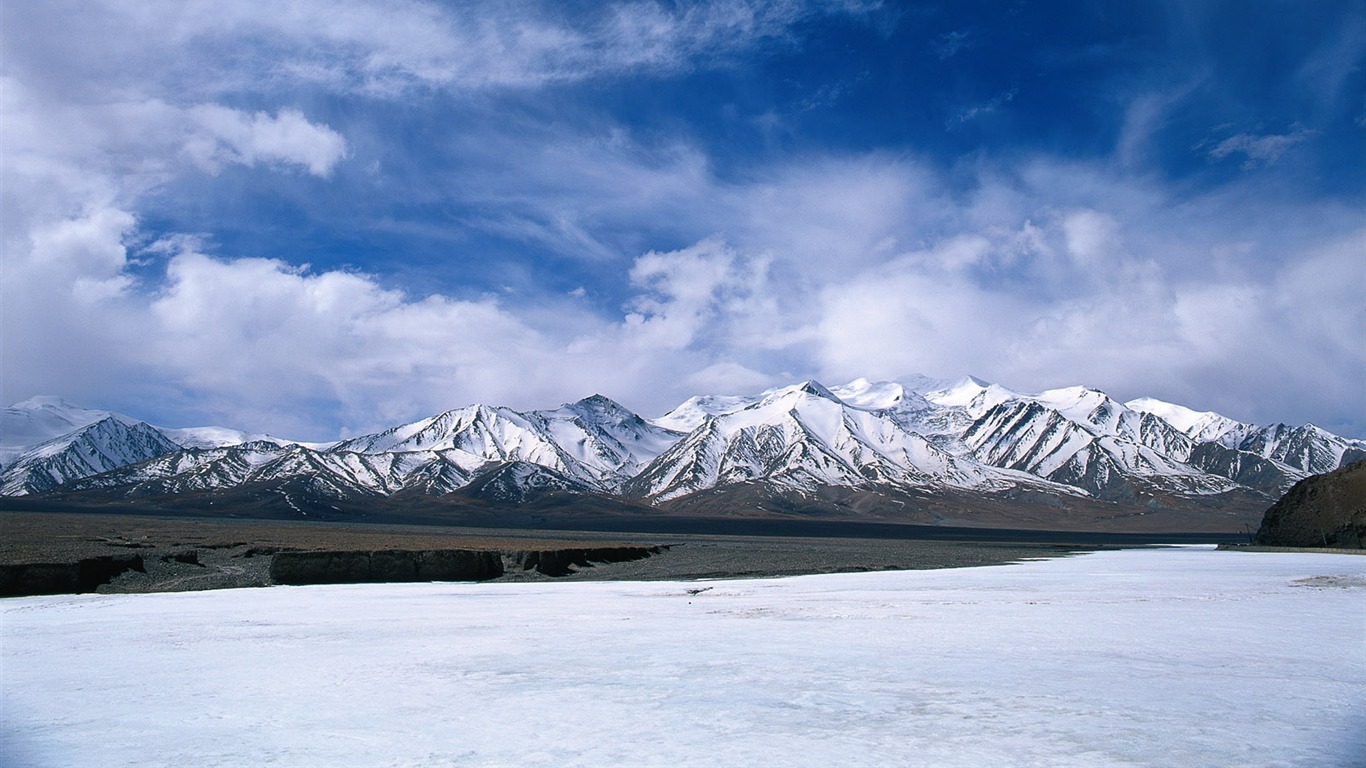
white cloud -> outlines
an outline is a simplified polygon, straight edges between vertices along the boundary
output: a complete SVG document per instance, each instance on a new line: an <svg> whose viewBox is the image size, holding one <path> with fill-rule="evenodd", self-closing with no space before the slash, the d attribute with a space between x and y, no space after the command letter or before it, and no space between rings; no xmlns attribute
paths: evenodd
<svg viewBox="0 0 1366 768"><path fill-rule="evenodd" d="M3 175L3 392L10 401L45 391L131 403L169 402L248 428L326 439L339 421L359 430L475 401L539 407L598 391L655 414L698 390L742 391L786 378L979 374L1026 390L1084 381L1129 396L1149 394L1250 419L1302 419L1325 400L1343 414L1359 403L1364 363L1360 212L1297 204L1249 183L1191 199L1102 163L964 161L948 172L903 155L810 155L719 179L705 153L678 138L643 139L615 126L509 125L477 112L443 139L463 174L459 184L432 190L469 210L465 224L591 262L599 280L582 293L500 298L408 295L371 274L300 268L283 244L273 260L214 253L212 239L140 231L137 218L147 196L174 179L236 166L304 171L322 185L351 150L346 137L287 98L299 84L394 96L419 86L463 91L536 85L629 70L662 71L694 66L785 33L811 7L789 3L702 4L675 11L641 3L614 6L591 24L572 26L532 4L496 10L415 3L292 3L266 15L250 4L148 4L97 4L45 47L19 38L46 4L7 5ZM1283 135L1238 134L1208 152L1269 166L1308 135L1297 130ZM1134 161L1165 106L1135 107L1118 166ZM223 70L220 48L245 34L260 43L260 55ZM262 103L239 110L227 96L247 85ZM129 248L162 236L143 265L130 262ZM627 296L618 308L595 303L602 294Z"/></svg>
<svg viewBox="0 0 1366 768"><path fill-rule="evenodd" d="M379 403L381 415L410 415L413 408L436 412L473 396L519 395L517 382L526 382L524 391L537 392L537 365L550 348L546 340L492 300L458 301L437 296L416 300L383 287L367 275L333 271L312 274L271 259L218 260L190 251L174 257L168 268L168 286L146 307L152 350L145 364L191 390L234 405L242 417L285 409L291 403L321 399L337 403L350 418L373 419L372 404Z"/></svg>
<svg viewBox="0 0 1366 768"><path fill-rule="evenodd" d="M188 110L188 117L198 129L186 139L185 150L196 163L207 170L216 173L223 163L236 163L251 166L259 161L297 164L306 167L313 175L326 177L346 152L346 143L342 136L326 126L311 123L296 109L282 109L273 117L263 112L251 114L209 103Z"/></svg>
<svg viewBox="0 0 1366 768"><path fill-rule="evenodd" d="M1068 253L1078 267L1085 269L1098 269L1119 256L1117 250L1120 243L1118 222L1113 216L1093 210L1079 210L1067 214L1062 221L1062 229Z"/></svg>
<svg viewBox="0 0 1366 768"><path fill-rule="evenodd" d="M650 252L636 259L630 273L631 283L642 291L630 304L626 324L641 346L647 348L676 349L692 345L705 333L708 341L723 344L734 335L735 328L757 309L763 311L762 302L755 303L766 286L766 260L744 258L713 237L686 249L668 253Z"/></svg>
<svg viewBox="0 0 1366 768"><path fill-rule="evenodd" d="M202 0L148 0L133 5L109 1L85 4L77 15L56 7L6 8L13 28L49 29L44 50L22 43L10 47L58 72L103 80L136 74L178 88L267 89L281 82L303 83L393 97L415 88L444 88L462 91L542 85L634 71L674 71L786 36L791 25L818 14L863 12L859 3L802 3L775 1L690 3L677 6L651 2L621 2L575 17L554 4L531 2L485 2L438 4L413 0L340 2L303 0L282 6L249 2L219 3ZM201 56L210 61L245 37L259 47L258 55L236 58L230 71L210 65L198 70L185 65ZM121 60L121 72L107 72L110 54Z"/></svg>
<svg viewBox="0 0 1366 768"><path fill-rule="evenodd" d="M1035 161L1008 174L980 172L970 193L950 193L941 174L905 157L826 157L767 169L753 178L725 182L710 174L705 157L685 146L643 147L621 133L547 141L499 176L475 167L470 185L489 209L512 211L546 242L600 244L594 259L633 296L614 314L572 295L466 299L409 296L364 273L305 270L281 260L210 258L192 237L149 250L164 262L165 284L140 284L124 244L141 237L130 208L94 204L63 216L25 217L29 240L6 256L5 392L16 397L68 388L98 366L105 392L191 401L225 421L300 437L327 438L337 415L354 431L475 401L542 407L599 391L656 414L697 390L739 391L789 378L977 374L1028 390L1083 381L1128 396L1150 394L1248 419L1309 418L1296 393L1314 391L1348 402L1362 371L1360 282L1350 256L1361 241L1332 210L1307 218L1284 203L1253 199L1262 215L1247 221L1249 187L1178 205L1153 186L1100 168ZM242 137L216 162L311 163L301 145L285 142L271 155ZM174 159L189 110L148 106L150 124L169 128L153 144ZM688 247L621 255L641 230L693 237ZM106 184L71 188L63 199L82 200L137 175L105 164ZM236 111L223 121L238 127L279 119ZM539 229L559 216L574 227ZM39 188L38 177L26 171L18 179ZM1297 260L1280 265L1291 243Z"/></svg>
<svg viewBox="0 0 1366 768"><path fill-rule="evenodd" d="M4 258L0 270L0 390L11 400L42 392L68 393L72 398L109 389L119 390L136 371L137 344L146 338L138 332L135 308L129 307L133 279L127 274L127 253L122 241L136 224L133 216L126 211L105 205L78 212L70 218L37 226L20 237L6 237Z"/></svg>

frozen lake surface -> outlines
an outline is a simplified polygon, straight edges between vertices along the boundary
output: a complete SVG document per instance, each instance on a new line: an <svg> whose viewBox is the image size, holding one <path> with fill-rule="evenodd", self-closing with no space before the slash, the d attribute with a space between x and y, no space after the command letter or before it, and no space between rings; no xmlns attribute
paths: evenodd
<svg viewBox="0 0 1366 768"><path fill-rule="evenodd" d="M1246 553L1189 548L1111 551L1007 566L731 581L347 585L161 594L25 598L0 601L3 677L3 766L361 765L366 766L840 766L1366 766L1366 556Z"/></svg>

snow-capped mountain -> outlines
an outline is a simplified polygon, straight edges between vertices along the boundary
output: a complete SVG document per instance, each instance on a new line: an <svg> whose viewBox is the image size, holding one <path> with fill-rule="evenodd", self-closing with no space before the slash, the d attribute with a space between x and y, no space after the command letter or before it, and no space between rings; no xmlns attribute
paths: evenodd
<svg viewBox="0 0 1366 768"><path fill-rule="evenodd" d="M1183 407L1148 398L1127 402L1127 407L1156 416L1187 435L1197 444L1217 444L1236 451L1253 455L1299 472L1298 480L1309 475L1325 473L1366 457L1366 441L1342 438L1312 424L1294 427L1283 424L1259 426L1239 422L1212 412L1198 413Z"/></svg>
<svg viewBox="0 0 1366 768"><path fill-rule="evenodd" d="M994 393L987 387L963 408L980 414L962 434L961 441L977 459L994 466L1007 467L1081 489L1102 498L1131 497L1135 479L1165 490L1192 493L1212 493L1231 489L1230 481L1187 466L1195 442L1160 418L1126 408L1098 390L1072 386L1033 395Z"/></svg>
<svg viewBox="0 0 1366 768"><path fill-rule="evenodd" d="M110 415L66 434L46 441L23 453L0 476L0 495L21 495L49 491L68 482L103 473L177 451L180 447L145 423L132 421L116 415Z"/></svg>
<svg viewBox="0 0 1366 768"><path fill-rule="evenodd" d="M708 412L699 425L637 475L627 489L634 495L663 501L721 485L762 480L797 492L824 486L855 486L870 485L979 487L993 480L1023 482L1029 479L955 458L885 414L885 410L854 407L817 382L809 381L797 385L773 390L760 397L708 402L701 408L695 398L688 407Z"/></svg>
<svg viewBox="0 0 1366 768"><path fill-rule="evenodd" d="M341 499L390 494L406 489L438 495L462 489L507 501L519 495L510 490L484 491L519 483L531 491L561 490L613 494L647 462L678 440L683 435L650 423L607 398L597 395L551 410L522 413L506 408L475 405L333 444L318 446L262 439L203 448L191 447L71 483L70 490L122 489L129 495L160 495L214 490L305 477L323 494ZM497 467L506 468L496 479L488 474Z"/></svg>
<svg viewBox="0 0 1366 768"><path fill-rule="evenodd" d="M1213 412L1197 412L1192 409L1147 397L1129 401L1124 405L1129 409L1150 414L1156 416L1197 442L1209 442L1218 441L1226 435L1233 434L1241 435L1247 426L1234 420Z"/></svg>
<svg viewBox="0 0 1366 768"><path fill-rule="evenodd" d="M222 427L169 428L157 427L118 413L84 408L55 397L40 397L29 399L5 409L0 417L0 495L10 496L44 492L66 483L100 474L187 449L225 448L256 441L283 447L294 443Z"/></svg>
<svg viewBox="0 0 1366 768"><path fill-rule="evenodd" d="M342 441L331 448L329 454L354 453L369 455L427 453L471 474L490 462L523 462L543 467L597 491L614 492L650 460L674 443L682 434L648 422L604 396L595 395L554 410L520 413L507 408L473 405L374 434Z"/></svg>
<svg viewBox="0 0 1366 768"><path fill-rule="evenodd" d="M15 404L0 411L0 467L10 466L26 451L48 441L111 416L110 412L83 408L56 397L38 396Z"/></svg>
<svg viewBox="0 0 1366 768"><path fill-rule="evenodd" d="M1147 398L1121 404L1099 390L1078 386L1027 394L969 377L951 382L917 377L888 382L856 381L830 389L813 380L752 395L695 396L653 422L598 394L553 410L525 411L476 404L334 444L300 444L223 428L168 429L42 397L6 409L2 444L13 458L0 475L4 495L88 491L147 497L253 487L356 501L408 493L461 496L493 503L518 504L544 493L611 495L647 504L674 505L696 494L740 486L801 499L828 487L892 493L959 493L1103 500L1134 505L1239 492L1270 498L1298 480L1366 455L1366 442L1336 436L1314 426L1257 426Z"/></svg>

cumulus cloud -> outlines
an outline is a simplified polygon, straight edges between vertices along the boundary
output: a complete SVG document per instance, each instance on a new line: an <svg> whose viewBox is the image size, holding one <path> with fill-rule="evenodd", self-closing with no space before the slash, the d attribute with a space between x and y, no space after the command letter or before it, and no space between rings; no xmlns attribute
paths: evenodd
<svg viewBox="0 0 1366 768"><path fill-rule="evenodd" d="M217 172L224 163L238 163L252 167L257 161L304 165L313 175L326 177L346 152L346 142L342 136L328 127L309 122L299 110L283 109L273 116L260 112L251 114L214 104L196 106L188 111L188 118L199 130L191 132L185 143L185 151L198 165L211 172Z"/></svg>
<svg viewBox="0 0 1366 768"><path fill-rule="evenodd" d="M1310 387L1350 397L1351 376L1361 369L1359 277L1351 255L1364 234L1351 232L1310 249L1306 260L1263 272L1192 268L1180 225L1163 209L1055 207L1044 190L981 190L998 219L969 206L955 225L938 211L925 249L896 249L909 235L887 220L870 233L863 218L821 223L866 248L858 259L830 264L827 240L784 240L785 248L756 253L715 235L677 251L649 251L632 260L627 276L635 293L615 318L559 306L535 312L497 300L407 296L362 273L307 270L278 260L213 258L187 248L168 258L165 285L150 295L133 290L124 245L134 221L125 211L94 211L37 234L30 257L21 263L28 286L42 286L44 306L26 305L30 323L50 323L66 344L82 353L113 342L115 374L174 382L176 388L230 406L234 416L317 432L318 425L286 417L293 403L333 402L355 428L477 400L539 406L600 390L660 413L696 385L740 391L791 376L815 375L837 381L859 376L892 377L916 371L949 376L971 372L1027 389L1081 381L1129 395L1156 394L1248 418L1263 378L1276 378L1284 398ZM716 218L717 230L734 223L740 238L762 238L768 228L741 226L773 198L803 200L812 189L774 189L772 181L743 190L715 183L717 193L738 204L733 218ZM45 349L7 346L6 373L53 369ZM1126 232L1140 225L1176 227L1164 242L1171 254L1141 252ZM1268 249L1264 233L1240 231L1244 251ZM780 173L784 184L811 184L810 176ZM63 320L93 321L96 317L123 319L77 328ZM1001 205L1012 194L1034 201L1032 206ZM1313 357L1326 354L1333 364L1315 366ZM1228 375L1231 370L1247 371L1248 383ZM866 178L854 162L850 178Z"/></svg>
<svg viewBox="0 0 1366 768"><path fill-rule="evenodd" d="M765 330L771 331L772 304L767 300L767 258L744 258L718 238L710 238L685 249L668 253L650 252L636 259L630 273L632 284L642 291L629 304L625 322L636 343L645 349L678 349L698 344L715 349L762 342L760 338L747 338L745 328L758 322Z"/></svg>
<svg viewBox="0 0 1366 768"><path fill-rule="evenodd" d="M653 414L698 391L740 392L808 375L830 380L972 373L1028 390L1084 381L1128 397L1149 394L1246 418L1296 418L1296 392L1315 390L1348 400L1361 369L1361 278L1353 256L1364 234L1293 213L1291 228L1234 217L1243 193L1178 204L1158 190L1101 168L1035 163L1010 174L982 173L969 195L951 195L942 177L915 160L849 156L773 169L759 178L726 182L707 173L705 164L668 162L614 143L588 143L578 161L585 169L598 163L655 191L632 198L612 189L611 172L588 176L578 193L605 212L619 200L631 219L674 216L678 231L707 233L683 249L642 251L617 268L629 294L617 311L598 311L573 296L517 298L411 296L366 273L309 269L280 260L209 256L193 237L144 250L162 261L162 277L145 284L127 254L138 235L134 214L114 206L96 207L33 229L27 249L6 263L6 392L53 391L96 364L128 392L150 388L160 397L191 398L230 421L321 439L338 412L348 430L364 429L474 401L541 407L599 390ZM538 195L534 184L521 202L529 219L569 210L570 196ZM596 220L593 234L611 240L613 227ZM1298 259L1282 258L1292 243Z"/></svg>
<svg viewBox="0 0 1366 768"><path fill-rule="evenodd" d="M7 236L0 285L0 390L12 398L47 392L70 393L71 397L96 393L113 382L115 388L136 374L137 312L128 302L133 284L123 238L134 229L135 219L129 212L110 206L98 206L74 213L70 218L42 224L25 233L27 241Z"/></svg>
<svg viewBox="0 0 1366 768"><path fill-rule="evenodd" d="M287 403L321 399L338 404L343 412L360 419L372 418L372 404L382 404L380 414L396 416L417 407L437 411L465 397L509 394L508 383L522 378L535 383L538 358L549 349L546 340L492 300L459 301L439 296L416 299L383 287L368 275L335 271L314 273L270 259L218 260L193 251L179 254L167 266L168 284L146 308L153 352L146 364L191 390L236 403L243 415L282 408Z"/></svg>

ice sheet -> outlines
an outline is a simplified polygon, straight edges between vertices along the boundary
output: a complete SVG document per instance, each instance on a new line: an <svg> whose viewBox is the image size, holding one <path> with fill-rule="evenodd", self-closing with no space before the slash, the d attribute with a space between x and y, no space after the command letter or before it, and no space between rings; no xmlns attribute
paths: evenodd
<svg viewBox="0 0 1366 768"><path fill-rule="evenodd" d="M1 600L5 766L279 765L832 766L1360 766L1366 756L1366 556L1244 553L1180 548L1110 552L999 567L714 582L346 585L147 595L49 597Z"/></svg>

